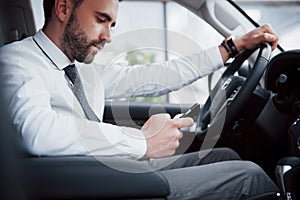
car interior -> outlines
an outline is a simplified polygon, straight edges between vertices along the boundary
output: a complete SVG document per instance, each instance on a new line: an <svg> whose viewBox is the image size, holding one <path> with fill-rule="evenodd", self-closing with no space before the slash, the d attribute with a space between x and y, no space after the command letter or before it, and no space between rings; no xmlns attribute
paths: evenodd
<svg viewBox="0 0 300 200"><path fill-rule="evenodd" d="M276 192L255 196L248 199L300 199L300 53L300 49L284 51L280 48L272 52L269 44L262 44L255 49L245 51L227 65L225 70L216 82L204 104L200 106L201 110L193 113L196 126L192 129L183 129L184 136L176 154L180 154L215 147L229 147L233 149L245 160L253 161L263 168L266 172L277 184L281 192ZM167 180L158 172L150 172L132 173L119 171L100 162L96 157L82 156L64 156L38 157L29 155L22 150L13 128L8 120L6 110L2 108L0 99L1 113L0 154L1 164L0 199L109 199L167 199L170 190ZM257 25L241 12L232 0L175 0L173 1L189 10L197 16L204 20L225 37L238 32L242 29L251 29ZM125 126L141 127L152 114L163 112L169 113L172 117L189 110L192 104L152 103L127 103L108 101L105 108L104 122ZM36 30L31 0L6 0L0 2L0 46L34 35ZM124 161L112 159L107 162L116 162L133 167Z"/></svg>

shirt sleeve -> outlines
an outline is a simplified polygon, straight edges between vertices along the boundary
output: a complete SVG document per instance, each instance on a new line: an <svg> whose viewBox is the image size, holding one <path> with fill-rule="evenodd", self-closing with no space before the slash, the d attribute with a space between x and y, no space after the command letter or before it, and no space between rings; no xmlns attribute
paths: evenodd
<svg viewBox="0 0 300 200"><path fill-rule="evenodd" d="M166 62L152 64L148 66L137 65L135 66L125 66L121 64L111 64L105 67L103 71L103 83L106 88L105 93L107 99L138 96L159 96L175 90L177 90L215 71L224 66L218 47L212 47L189 56L176 59Z"/></svg>
<svg viewBox="0 0 300 200"><path fill-rule="evenodd" d="M99 123L76 117L70 112L58 112L51 107L51 95L48 84L51 81L47 70L42 73L38 70L48 64L41 61L41 59L28 49L14 48L11 47L0 50L0 81L2 89L2 95L10 116L9 116L26 150L33 155L89 155L112 156L119 156L134 159L138 159L145 155L146 149L146 141L141 131L137 129L126 127L121 127L105 123ZM14 55L20 55L31 58L22 60L20 57Z"/></svg>

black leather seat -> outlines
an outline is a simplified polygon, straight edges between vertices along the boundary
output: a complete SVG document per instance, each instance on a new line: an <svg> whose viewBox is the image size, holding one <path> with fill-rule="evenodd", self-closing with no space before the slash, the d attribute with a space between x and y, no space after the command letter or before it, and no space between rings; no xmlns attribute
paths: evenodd
<svg viewBox="0 0 300 200"><path fill-rule="evenodd" d="M158 172L131 173L118 170L105 165L95 158L86 156L75 156L73 157L48 157L30 158L22 159L22 174L26 175L22 177L23 189L26 197L30 199L149 199L165 199L169 193L169 188L167 180ZM133 167L137 166L129 166Z"/></svg>
<svg viewBox="0 0 300 200"><path fill-rule="evenodd" d="M131 165L131 163L123 162L125 160L113 159L108 161L123 165L128 168L135 167L135 170L143 173L131 173L115 169L103 164L97 159L93 157L83 156L47 157L39 157L19 156L17 149L17 144L14 132L1 105L1 98L0 100L0 158L1 162L0 167L0 199L7 200L22 199L26 200L45 199L49 200L56 199L62 200L63 199L166 199L169 193L169 186L167 180L158 172L145 172L144 166Z"/></svg>

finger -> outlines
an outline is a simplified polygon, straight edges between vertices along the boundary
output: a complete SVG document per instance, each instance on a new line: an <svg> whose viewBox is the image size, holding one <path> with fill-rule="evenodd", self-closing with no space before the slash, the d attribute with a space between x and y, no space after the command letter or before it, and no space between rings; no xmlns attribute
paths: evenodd
<svg viewBox="0 0 300 200"><path fill-rule="evenodd" d="M270 33L274 35L276 35L275 31L274 30L270 24L266 24L262 26L262 28L264 31L265 32Z"/></svg>
<svg viewBox="0 0 300 200"><path fill-rule="evenodd" d="M194 122L192 118L188 117L184 117L184 118L173 119L174 125L175 127L179 128L192 126Z"/></svg>
<svg viewBox="0 0 300 200"><path fill-rule="evenodd" d="M268 42L272 44L272 49L273 51L276 47L278 43L278 37L275 35L267 33L264 33L264 36L263 36L265 40L265 42Z"/></svg>
<svg viewBox="0 0 300 200"><path fill-rule="evenodd" d="M175 149L176 147L175 151L180 145L180 142L177 140L175 143ZM175 152L174 151L174 153L175 153Z"/></svg>
<svg viewBox="0 0 300 200"><path fill-rule="evenodd" d="M171 119L170 115L167 113L160 113L158 114L152 115L151 118L158 119Z"/></svg>
<svg viewBox="0 0 300 200"><path fill-rule="evenodd" d="M179 130L179 134L178 138L181 139L183 136L183 132Z"/></svg>
<svg viewBox="0 0 300 200"><path fill-rule="evenodd" d="M264 35L263 36L266 42L275 42L277 39L278 38L274 35L269 33L264 33Z"/></svg>
<svg viewBox="0 0 300 200"><path fill-rule="evenodd" d="M272 43L272 50L273 50L277 47L279 39L274 30L270 24L266 24L261 27L264 33L266 33L266 38L268 38L268 42Z"/></svg>

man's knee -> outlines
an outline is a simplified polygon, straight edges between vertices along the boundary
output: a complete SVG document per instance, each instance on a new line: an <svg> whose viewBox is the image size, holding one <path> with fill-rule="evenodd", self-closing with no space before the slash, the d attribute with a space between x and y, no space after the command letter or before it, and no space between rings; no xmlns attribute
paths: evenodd
<svg viewBox="0 0 300 200"><path fill-rule="evenodd" d="M244 175L246 176L247 181L245 182L248 188L250 188L247 195L257 193L274 192L278 191L278 189L276 185L264 171L261 167L254 163L249 161L243 161L243 167L245 171ZM248 192L244 193L247 194L247 193Z"/></svg>
<svg viewBox="0 0 300 200"><path fill-rule="evenodd" d="M241 159L239 155L232 149L228 148L217 148L216 151L224 156L224 160L239 160Z"/></svg>
<svg viewBox="0 0 300 200"><path fill-rule="evenodd" d="M250 174L254 175L256 174L263 173L264 175L264 172L261 167L254 163L250 161L243 161L244 163L244 167L246 171Z"/></svg>
<svg viewBox="0 0 300 200"><path fill-rule="evenodd" d="M250 177L254 180L264 180L269 179L269 178L265 172L261 167L254 163L250 161L242 161L244 162L243 167L248 177Z"/></svg>

